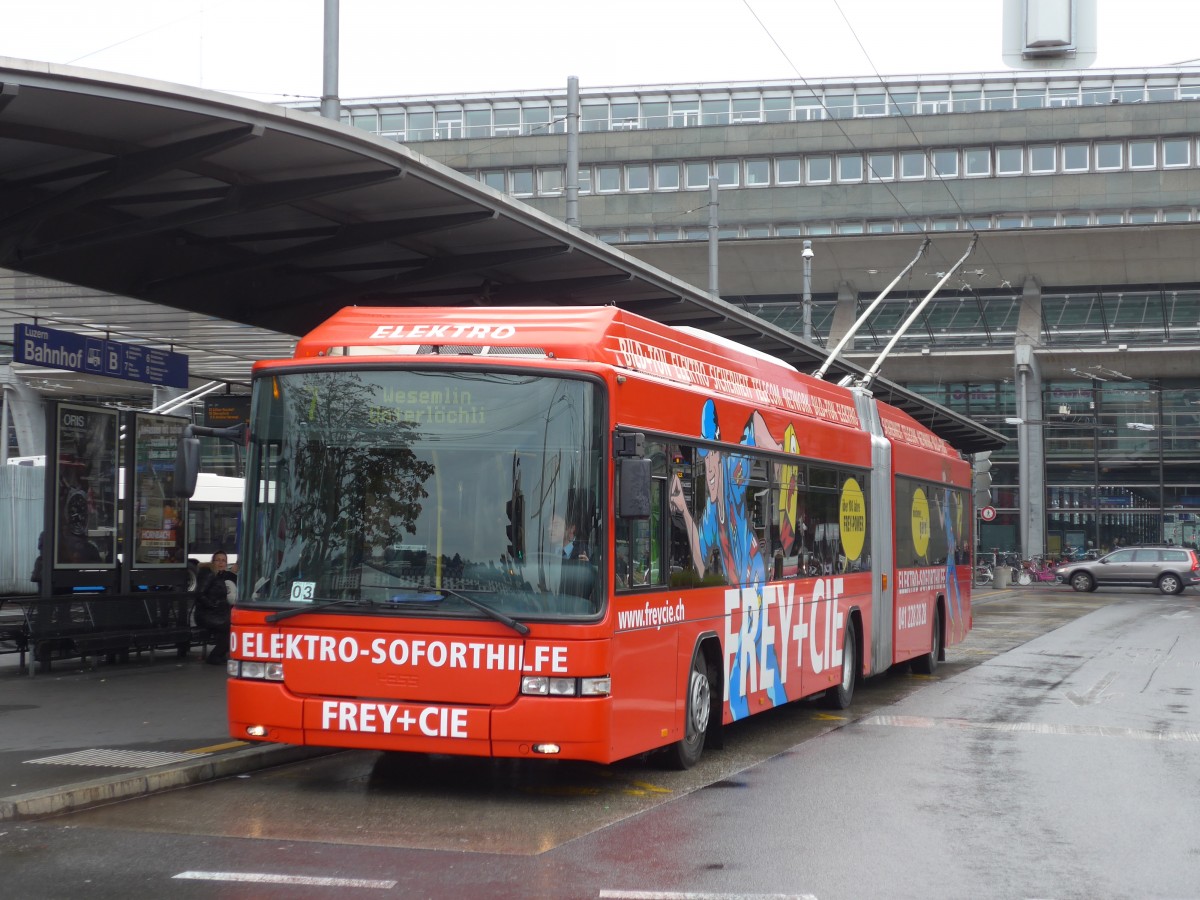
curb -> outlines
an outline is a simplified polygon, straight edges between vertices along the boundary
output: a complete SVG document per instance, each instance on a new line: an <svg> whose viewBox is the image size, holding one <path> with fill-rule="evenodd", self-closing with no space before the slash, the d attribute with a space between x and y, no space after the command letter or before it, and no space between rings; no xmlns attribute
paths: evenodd
<svg viewBox="0 0 1200 900"><path fill-rule="evenodd" d="M117 801L145 796L178 788L339 752L339 748L318 748L277 744L245 748L214 756L166 766L153 771L114 775L61 787L42 790L0 799L0 822L33 819L69 812L74 812Z"/></svg>

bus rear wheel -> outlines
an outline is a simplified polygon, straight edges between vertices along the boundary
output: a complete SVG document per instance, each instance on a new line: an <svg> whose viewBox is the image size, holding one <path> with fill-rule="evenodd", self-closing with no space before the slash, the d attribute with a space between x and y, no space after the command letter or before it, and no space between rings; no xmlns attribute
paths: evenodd
<svg viewBox="0 0 1200 900"><path fill-rule="evenodd" d="M684 737L668 748L667 759L670 766L681 770L691 768L699 761L711 723L713 707L712 683L704 656L698 646L694 653L686 689Z"/></svg>
<svg viewBox="0 0 1200 900"><path fill-rule="evenodd" d="M853 621L849 621L845 627L841 679L836 687L828 689L823 699L826 708L841 710L847 709L851 705L856 685L858 670L856 631Z"/></svg>
<svg viewBox="0 0 1200 900"><path fill-rule="evenodd" d="M914 674L931 675L936 671L941 653L942 647L941 615L940 609L936 609L933 621L933 631L930 651L912 660L911 666Z"/></svg>

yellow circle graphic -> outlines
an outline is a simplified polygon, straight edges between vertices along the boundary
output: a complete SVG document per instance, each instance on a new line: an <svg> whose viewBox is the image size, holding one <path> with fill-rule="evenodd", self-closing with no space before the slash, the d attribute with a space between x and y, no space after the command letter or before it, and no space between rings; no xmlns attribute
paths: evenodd
<svg viewBox="0 0 1200 900"><path fill-rule="evenodd" d="M839 522L843 551L848 560L856 560L862 555L866 534L866 519L865 498L862 490L856 479L848 478L843 485L841 492Z"/></svg>
<svg viewBox="0 0 1200 900"><path fill-rule="evenodd" d="M930 536L930 514L928 501L923 490L918 487L914 492L912 502L911 516L913 544L918 557L925 557L928 551Z"/></svg>

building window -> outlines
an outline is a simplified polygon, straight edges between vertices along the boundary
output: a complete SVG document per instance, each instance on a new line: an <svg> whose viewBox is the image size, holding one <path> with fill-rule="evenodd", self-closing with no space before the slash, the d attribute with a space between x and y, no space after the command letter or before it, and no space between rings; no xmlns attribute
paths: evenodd
<svg viewBox="0 0 1200 900"><path fill-rule="evenodd" d="M578 193L581 195L592 193L592 175L590 166L580 167L578 181Z"/></svg>
<svg viewBox="0 0 1200 900"><path fill-rule="evenodd" d="M807 227L807 234L814 236L820 236L831 235L833 232L832 226L827 223L810 223Z"/></svg>
<svg viewBox="0 0 1200 900"><path fill-rule="evenodd" d="M534 174L532 169L517 169L510 172L512 194L515 196L531 196L534 192Z"/></svg>
<svg viewBox="0 0 1200 900"><path fill-rule="evenodd" d="M707 162L700 163L692 162L686 164L686 187L689 189L707 189L709 184L710 172L710 164Z"/></svg>
<svg viewBox="0 0 1200 900"><path fill-rule="evenodd" d="M501 170L495 170L493 171L485 171L482 175L483 182L488 186L498 191L504 192L507 188L506 181L506 173Z"/></svg>
<svg viewBox="0 0 1200 900"><path fill-rule="evenodd" d="M831 173L832 161L830 156L815 156L806 158L806 179L808 184L827 183L831 182Z"/></svg>
<svg viewBox="0 0 1200 900"><path fill-rule="evenodd" d="M851 182L861 182L863 178L863 157L858 154L839 154L837 158L838 172L838 181L846 183Z"/></svg>
<svg viewBox="0 0 1200 900"><path fill-rule="evenodd" d="M745 182L747 186L762 186L769 185L770 181L770 161L766 159L753 159L745 161Z"/></svg>
<svg viewBox="0 0 1200 900"><path fill-rule="evenodd" d="M493 133L497 136L512 136L520 134L520 110L517 106L510 108L499 108L494 110L494 122Z"/></svg>
<svg viewBox="0 0 1200 900"><path fill-rule="evenodd" d="M630 192L639 192L648 191L650 187L650 168L648 164L631 164L625 166L625 182L626 190Z"/></svg>
<svg viewBox="0 0 1200 900"><path fill-rule="evenodd" d="M895 179L895 156L891 153L873 153L868 155L868 177L870 181L889 181Z"/></svg>
<svg viewBox="0 0 1200 900"><path fill-rule="evenodd" d="M750 124L762 122L761 102L758 97L736 99L732 100L731 123L736 124Z"/></svg>
<svg viewBox="0 0 1200 900"><path fill-rule="evenodd" d="M775 163L776 169L776 181L777 185L799 184L801 180L801 167L799 158L786 157L777 159Z"/></svg>
<svg viewBox="0 0 1200 900"><path fill-rule="evenodd" d="M668 127L669 117L669 103L665 101L644 101L641 106L641 126L648 129L658 129Z"/></svg>
<svg viewBox="0 0 1200 900"><path fill-rule="evenodd" d="M527 134L543 134L549 132L550 116L550 107L545 105L524 107L522 111L523 126L523 132Z"/></svg>
<svg viewBox="0 0 1200 900"><path fill-rule="evenodd" d="M701 125L729 125L729 99L704 99L701 104Z"/></svg>
<svg viewBox="0 0 1200 900"><path fill-rule="evenodd" d="M924 178L926 173L926 156L924 152L902 152L900 156L900 174L902 179L913 179Z"/></svg>
<svg viewBox="0 0 1200 900"><path fill-rule="evenodd" d="M755 226L746 226L745 231L745 237L750 238L766 238L770 237L770 227L766 225L757 225Z"/></svg>
<svg viewBox="0 0 1200 900"><path fill-rule="evenodd" d="M955 218L934 218L931 224L931 230L936 231L954 231L958 229L958 220Z"/></svg>
<svg viewBox="0 0 1200 900"><path fill-rule="evenodd" d="M1052 228L1057 226L1057 216L1054 214L1038 214L1029 216L1029 227L1036 228Z"/></svg>
<svg viewBox="0 0 1200 900"><path fill-rule="evenodd" d="M719 187L726 188L737 188L740 184L740 166L738 161L734 160L719 160L716 164L716 168Z"/></svg>
<svg viewBox="0 0 1200 900"><path fill-rule="evenodd" d="M1162 146L1164 167L1181 167L1190 165L1190 141L1186 139L1163 139Z"/></svg>
<svg viewBox="0 0 1200 900"><path fill-rule="evenodd" d="M542 168L538 170L539 186L540 193L544 195L555 195L563 193L563 169L558 167L551 168Z"/></svg>
<svg viewBox="0 0 1200 900"><path fill-rule="evenodd" d="M685 231L685 240L708 240L708 234L707 229L701 228L687 228Z"/></svg>
<svg viewBox="0 0 1200 900"><path fill-rule="evenodd" d="M629 243L646 243L650 241L650 233L648 229L627 229L625 233L625 241Z"/></svg>
<svg viewBox="0 0 1200 900"><path fill-rule="evenodd" d="M776 227L776 235L779 237L799 237L802 233L801 227L797 225L782 225Z"/></svg>
<svg viewBox="0 0 1200 900"><path fill-rule="evenodd" d="M687 127L699 125L699 102L695 100L671 100L670 127Z"/></svg>
<svg viewBox="0 0 1200 900"><path fill-rule="evenodd" d="M441 140L448 140L461 139L463 135L463 115L461 110L437 112L437 137Z"/></svg>
<svg viewBox="0 0 1200 900"><path fill-rule="evenodd" d="M869 222L867 227L869 233L876 234L895 233L895 223L891 221L878 221L876 222Z"/></svg>
<svg viewBox="0 0 1200 900"><path fill-rule="evenodd" d="M409 112L408 117L407 134L408 140L414 142L430 140L434 139L434 117L432 112Z"/></svg>
<svg viewBox="0 0 1200 900"><path fill-rule="evenodd" d="M987 176L991 174L991 148L970 148L964 151L965 175L971 177Z"/></svg>
<svg viewBox="0 0 1200 900"><path fill-rule="evenodd" d="M485 138L491 136L492 121L491 108L479 110L466 110L465 115L465 134L467 138Z"/></svg>
<svg viewBox="0 0 1200 900"><path fill-rule="evenodd" d="M1023 228L1024 222L1023 216L997 216L994 228L1003 230Z"/></svg>
<svg viewBox="0 0 1200 900"><path fill-rule="evenodd" d="M949 178L958 176L959 169L958 150L940 149L931 152L931 159L934 177Z"/></svg>
<svg viewBox="0 0 1200 900"><path fill-rule="evenodd" d="M381 115L380 133L385 136L394 138L401 141L405 138L405 115L402 111L393 113L385 113Z"/></svg>
<svg viewBox="0 0 1200 900"><path fill-rule="evenodd" d="M1031 174L1046 174L1055 172L1057 151L1055 145L1036 145L1029 148L1029 170Z"/></svg>
<svg viewBox="0 0 1200 900"><path fill-rule="evenodd" d="M1147 169L1156 167L1156 141L1150 140L1129 141L1129 166L1133 169Z"/></svg>
<svg viewBox="0 0 1200 900"><path fill-rule="evenodd" d="M1064 172L1086 172L1089 167L1089 145L1084 143L1063 144L1062 151L1062 168Z"/></svg>
<svg viewBox="0 0 1200 900"><path fill-rule="evenodd" d="M1124 214L1119 212L1113 213L1098 213L1095 217L1095 225L1117 225L1124 224Z"/></svg>
<svg viewBox="0 0 1200 900"><path fill-rule="evenodd" d="M675 241L679 240L680 235L678 227L663 227L655 230L654 238L658 241Z"/></svg>
<svg viewBox="0 0 1200 900"><path fill-rule="evenodd" d="M863 223L859 222L844 222L838 224L837 231L838 234L860 234L864 233Z"/></svg>
<svg viewBox="0 0 1200 900"><path fill-rule="evenodd" d="M374 110L352 110L350 114L350 122L353 127L371 132L378 132L378 113Z"/></svg>
<svg viewBox="0 0 1200 900"><path fill-rule="evenodd" d="M1187 222L1191 221L1191 215L1190 210L1185 209L1181 210L1164 210L1162 216L1163 223L1174 223Z"/></svg>
<svg viewBox="0 0 1200 900"><path fill-rule="evenodd" d="M790 97L768 97L763 99L764 121L769 122L786 122L791 120L792 101Z"/></svg>
<svg viewBox="0 0 1200 900"><path fill-rule="evenodd" d="M621 167L612 165L596 166L596 193L610 193L619 192L621 188Z"/></svg>
<svg viewBox="0 0 1200 900"><path fill-rule="evenodd" d="M611 103L610 114L612 122L611 126L613 130L636 130L640 127L638 102L633 102Z"/></svg>
<svg viewBox="0 0 1200 900"><path fill-rule="evenodd" d="M998 175L1018 175L1023 173L1023 147L1002 147L996 149L996 171Z"/></svg>
<svg viewBox="0 0 1200 900"><path fill-rule="evenodd" d="M1064 214L1062 217L1062 225L1065 227L1084 227L1090 225L1090 216L1086 213L1074 213L1072 214Z"/></svg>
<svg viewBox="0 0 1200 900"><path fill-rule="evenodd" d="M1095 161L1096 169L1102 171L1119 170L1122 166L1122 144L1118 142L1103 142L1095 144Z"/></svg>
<svg viewBox="0 0 1200 900"><path fill-rule="evenodd" d="M671 191L678 190L680 186L680 165L676 163L657 163L655 167L655 186L658 191Z"/></svg>
<svg viewBox="0 0 1200 900"><path fill-rule="evenodd" d="M1143 224L1152 224L1157 222L1157 215L1156 211L1136 211L1129 214L1129 223L1134 225Z"/></svg>

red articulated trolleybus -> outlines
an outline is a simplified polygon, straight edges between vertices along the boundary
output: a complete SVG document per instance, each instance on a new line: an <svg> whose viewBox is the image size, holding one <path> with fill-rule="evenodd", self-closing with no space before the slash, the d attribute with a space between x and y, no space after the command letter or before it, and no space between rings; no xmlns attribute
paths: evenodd
<svg viewBox="0 0 1200 900"><path fill-rule="evenodd" d="M720 737L720 726L782 703L821 694L837 709L849 705L857 680L905 661L927 673L970 629L970 466L944 442L904 413L855 390L817 380L757 351L699 331L662 325L613 308L346 308L298 342L294 358L255 365L239 595L233 614L228 697L231 733L237 738L301 744L513 758L568 758L605 763L662 748L675 765L689 766Z"/></svg>

